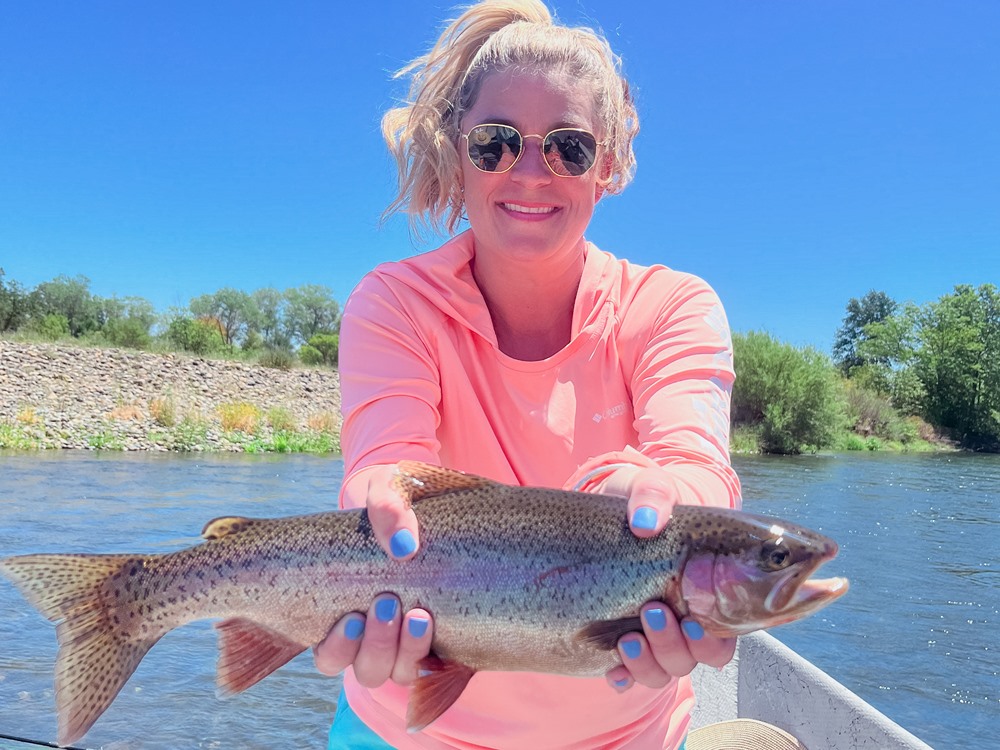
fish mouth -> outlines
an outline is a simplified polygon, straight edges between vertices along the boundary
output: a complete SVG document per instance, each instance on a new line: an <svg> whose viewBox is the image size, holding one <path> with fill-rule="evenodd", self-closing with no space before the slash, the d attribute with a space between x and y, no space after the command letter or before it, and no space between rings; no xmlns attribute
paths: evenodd
<svg viewBox="0 0 1000 750"><path fill-rule="evenodd" d="M801 579L801 571L790 570L779 581L765 599L765 608L775 614L798 617L816 610L837 599L847 592L849 585L848 578L838 577L821 579L809 578Z"/></svg>

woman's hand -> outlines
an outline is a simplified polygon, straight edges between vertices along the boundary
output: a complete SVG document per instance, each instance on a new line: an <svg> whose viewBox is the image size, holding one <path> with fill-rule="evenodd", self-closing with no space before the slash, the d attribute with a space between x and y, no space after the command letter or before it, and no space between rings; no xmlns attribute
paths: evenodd
<svg viewBox="0 0 1000 750"><path fill-rule="evenodd" d="M323 641L314 648L314 658L318 671L333 676L352 664L359 683L373 689L389 679L406 686L416 680L419 661L429 655L433 634L433 621L429 613L421 608L402 613L399 599L388 592L375 598L367 613L353 612L344 616L337 622ZM419 532L415 515L394 487L395 465L385 465L368 468L344 487L348 506L359 505L361 499L367 508L375 537L386 552L397 559L408 559L416 553L419 542Z"/></svg>
<svg viewBox="0 0 1000 750"><path fill-rule="evenodd" d="M622 665L610 670L605 677L616 690L623 691L637 683L654 688L664 687L671 679L689 674L699 662L715 667L722 667L734 657L736 638L717 638L706 633L695 620L678 621L669 606L661 602L649 602L643 606L641 613L643 632L626 634L617 642Z"/></svg>
<svg viewBox="0 0 1000 750"><path fill-rule="evenodd" d="M638 683L655 688L664 687L671 679L689 674L699 662L720 668L730 661L735 653L736 639L715 637L705 633L700 624L693 620L678 621L670 607L661 602L648 602L641 610L643 633L628 633L619 640L618 647L623 663L607 673L607 680L620 692ZM662 531L680 497L678 490L668 473L659 468L636 468L619 469L606 480L603 492L629 497L627 512L631 528L638 537L651 537Z"/></svg>

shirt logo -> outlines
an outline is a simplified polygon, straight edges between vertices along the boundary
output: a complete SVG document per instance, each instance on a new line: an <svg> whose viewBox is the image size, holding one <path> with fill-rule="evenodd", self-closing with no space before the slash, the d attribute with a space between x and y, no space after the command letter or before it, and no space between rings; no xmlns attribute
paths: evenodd
<svg viewBox="0 0 1000 750"><path fill-rule="evenodd" d="M595 413L592 418L595 423L600 424L602 421L616 418L625 414L626 406L624 402L621 402L601 412Z"/></svg>

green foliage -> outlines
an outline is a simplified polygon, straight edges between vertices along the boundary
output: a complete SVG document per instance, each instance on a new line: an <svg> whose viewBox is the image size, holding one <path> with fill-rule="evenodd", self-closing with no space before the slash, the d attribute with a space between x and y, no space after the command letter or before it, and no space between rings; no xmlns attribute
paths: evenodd
<svg viewBox="0 0 1000 750"><path fill-rule="evenodd" d="M175 317L168 326L166 337L169 342L181 350L201 355L205 355L221 351L224 346L224 342L218 329L212 325L200 320L195 320L189 317Z"/></svg>
<svg viewBox="0 0 1000 750"><path fill-rule="evenodd" d="M33 326L39 335L45 339L51 341L56 341L70 335L70 327L69 322L65 315L50 313L38 320Z"/></svg>
<svg viewBox="0 0 1000 750"><path fill-rule="evenodd" d="M339 353L339 334L317 334L309 339L308 343L301 346L299 350L299 356L303 363L310 365L324 365L333 367L337 365Z"/></svg>
<svg viewBox="0 0 1000 750"><path fill-rule="evenodd" d="M26 324L30 316L31 308L29 295L19 283L15 281L5 282L5 271L0 267L0 333L18 330Z"/></svg>
<svg viewBox="0 0 1000 750"><path fill-rule="evenodd" d="M89 448L95 450L109 450L120 451L124 450L124 443L122 438L113 431L109 426L98 432L87 436L86 441Z"/></svg>
<svg viewBox="0 0 1000 750"><path fill-rule="evenodd" d="M191 301L190 310L196 316L213 319L218 321L222 337L226 346L232 348L238 339L245 335L257 318L257 309L250 295L245 292L227 286L212 294L199 296Z"/></svg>
<svg viewBox="0 0 1000 750"><path fill-rule="evenodd" d="M869 325L884 322L894 314L898 304L882 291L871 290L861 299L852 298L847 305L847 313L840 328L837 333L834 344L834 360L841 371L845 374L850 374L852 370L863 365L873 363L888 364L883 358L859 350L861 345L871 336L866 330Z"/></svg>
<svg viewBox="0 0 1000 750"><path fill-rule="evenodd" d="M285 332L292 341L307 342L318 334L330 334L339 332L340 316L339 305L332 296L332 292L328 287L317 285L305 285L286 290L284 294L285 304Z"/></svg>
<svg viewBox="0 0 1000 750"><path fill-rule="evenodd" d="M291 432L297 429L297 425L295 417L289 409L282 407L273 407L267 411L267 421L270 427L276 432Z"/></svg>
<svg viewBox="0 0 1000 750"><path fill-rule="evenodd" d="M916 335L920 345L915 356L915 370L925 391L924 415L931 424L947 429L967 448L997 450L1000 446L1000 293L993 284L985 284L976 289L967 285L956 286L954 292L925 307L916 320Z"/></svg>
<svg viewBox="0 0 1000 750"><path fill-rule="evenodd" d="M24 426L7 422L0 422L0 449L27 450L32 450L41 448L41 441L30 433Z"/></svg>
<svg viewBox="0 0 1000 750"><path fill-rule="evenodd" d="M827 358L812 348L800 349L778 342L765 333L734 334L736 380L732 400L732 420L735 425L755 425L759 427L762 450L769 453L794 454L806 449L816 449L829 446L843 421L842 404L839 398L836 372Z"/></svg>
<svg viewBox="0 0 1000 750"><path fill-rule="evenodd" d="M149 330L150 326L135 318L126 317L109 320L103 327L102 332L104 339L113 346L136 349L147 349L151 341Z"/></svg>
<svg viewBox="0 0 1000 750"><path fill-rule="evenodd" d="M35 316L43 319L51 315L63 316L67 321L70 336L77 337L99 330L101 326L100 317L101 304L89 291L89 278L79 275L74 278L59 276L51 281L40 283L31 294L31 304Z"/></svg>

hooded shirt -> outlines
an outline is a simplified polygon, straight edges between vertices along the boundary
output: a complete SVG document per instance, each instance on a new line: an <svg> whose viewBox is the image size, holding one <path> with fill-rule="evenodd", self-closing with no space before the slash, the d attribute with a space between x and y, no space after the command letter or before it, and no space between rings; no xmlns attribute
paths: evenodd
<svg viewBox="0 0 1000 750"><path fill-rule="evenodd" d="M378 267L362 280L346 303L341 329L340 371L343 414L342 442L346 484L366 468L410 459L469 472L509 484L590 490L602 481L601 468L625 464L663 467L675 480L682 503L738 507L741 487L728 459L729 405L734 376L731 339L725 314L715 292L700 278L660 266L644 267L622 261L586 242L584 270L575 300L570 342L551 358L522 362L500 352L488 308L472 274L473 236L467 231L434 251ZM409 689L391 682L373 690L362 687L348 668L343 686L354 713L394 748L572 750L673 748L684 738L694 697L687 677L674 680L660 690L636 684L622 694L614 691L604 679L529 673L481 672L474 676L456 703L421 733L406 733L405 720ZM345 508L360 501L341 491Z"/></svg>

